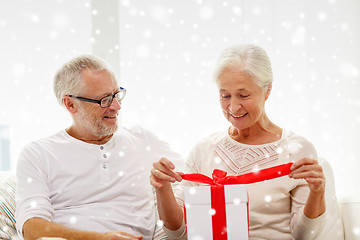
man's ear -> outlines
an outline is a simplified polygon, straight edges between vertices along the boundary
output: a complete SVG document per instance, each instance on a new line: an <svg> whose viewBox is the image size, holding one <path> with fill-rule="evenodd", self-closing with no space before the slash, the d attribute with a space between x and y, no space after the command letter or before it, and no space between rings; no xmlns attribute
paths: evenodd
<svg viewBox="0 0 360 240"><path fill-rule="evenodd" d="M267 86L266 94L265 99L266 100L267 100L271 92L272 88L272 82L270 82Z"/></svg>
<svg viewBox="0 0 360 240"><path fill-rule="evenodd" d="M68 96L64 96L63 101L66 108L69 112L73 114L77 112L75 105L74 107L74 102L72 98Z"/></svg>

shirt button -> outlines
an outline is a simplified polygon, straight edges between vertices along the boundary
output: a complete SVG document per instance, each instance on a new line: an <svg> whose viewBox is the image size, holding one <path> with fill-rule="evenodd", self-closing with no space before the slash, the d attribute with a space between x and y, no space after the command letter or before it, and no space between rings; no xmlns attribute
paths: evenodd
<svg viewBox="0 0 360 240"><path fill-rule="evenodd" d="M103 158L107 158L107 155L105 154L103 154Z"/></svg>
<svg viewBox="0 0 360 240"><path fill-rule="evenodd" d="M105 148L102 146L100 146L100 149L103 150Z"/></svg>
<svg viewBox="0 0 360 240"><path fill-rule="evenodd" d="M105 165L104 163L103 168L106 169L107 167L106 163Z"/></svg>

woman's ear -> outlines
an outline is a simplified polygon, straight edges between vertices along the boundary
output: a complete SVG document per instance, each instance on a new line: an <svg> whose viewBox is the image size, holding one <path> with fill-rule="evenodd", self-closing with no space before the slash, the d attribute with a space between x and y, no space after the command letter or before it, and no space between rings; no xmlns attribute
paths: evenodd
<svg viewBox="0 0 360 240"><path fill-rule="evenodd" d="M270 82L269 84L268 82L266 93L265 100L267 100L271 92L272 88L272 82Z"/></svg>
<svg viewBox="0 0 360 240"><path fill-rule="evenodd" d="M73 114L77 112L76 108L75 108L73 99L72 98L68 96L64 96L63 101L66 108L69 112Z"/></svg>

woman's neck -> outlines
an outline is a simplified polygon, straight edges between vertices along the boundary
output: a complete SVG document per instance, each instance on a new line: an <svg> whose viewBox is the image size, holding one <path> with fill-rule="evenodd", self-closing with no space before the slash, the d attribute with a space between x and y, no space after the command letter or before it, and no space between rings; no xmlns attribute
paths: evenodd
<svg viewBox="0 0 360 240"><path fill-rule="evenodd" d="M280 127L269 121L267 122L269 123L259 125L257 124L245 129L238 129L232 126L229 127L228 133L231 138L238 142L251 145L259 145L268 143L276 141L280 139L281 139L282 134L282 130Z"/></svg>

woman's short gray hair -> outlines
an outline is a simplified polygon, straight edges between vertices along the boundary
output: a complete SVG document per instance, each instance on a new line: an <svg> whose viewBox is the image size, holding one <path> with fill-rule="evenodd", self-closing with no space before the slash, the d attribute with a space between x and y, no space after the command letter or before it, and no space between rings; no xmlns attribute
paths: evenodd
<svg viewBox="0 0 360 240"><path fill-rule="evenodd" d="M245 71L249 74L254 77L255 82L261 87L266 88L273 80L273 76L270 59L264 49L258 46L250 44L241 44L225 49L218 59L214 73L214 80L218 83L220 76L224 70L228 67L238 67L239 71Z"/></svg>
<svg viewBox="0 0 360 240"><path fill-rule="evenodd" d="M64 105L63 100L64 96L72 94L73 95L79 95L84 92L85 86L82 80L82 71L86 69L92 70L98 72L102 71L106 71L110 73L115 81L114 74L110 67L101 59L92 55L82 55L72 59L63 65L57 72L55 76L53 86L55 95L60 105Z"/></svg>

